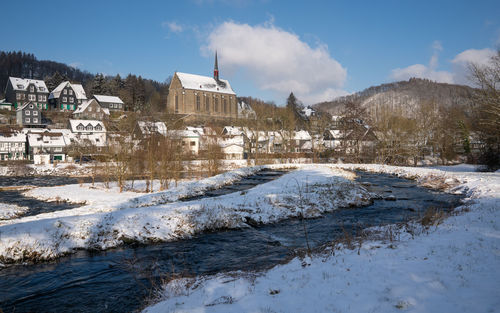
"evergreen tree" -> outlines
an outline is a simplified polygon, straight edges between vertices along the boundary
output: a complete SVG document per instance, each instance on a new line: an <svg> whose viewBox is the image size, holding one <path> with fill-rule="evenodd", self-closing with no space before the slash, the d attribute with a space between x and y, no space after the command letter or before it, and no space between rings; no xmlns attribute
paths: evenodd
<svg viewBox="0 0 500 313"><path fill-rule="evenodd" d="M57 70L52 76L48 77L45 78L45 82L48 89L50 91L54 90L60 84L65 81L69 80L67 76L65 76L61 75Z"/></svg>
<svg viewBox="0 0 500 313"><path fill-rule="evenodd" d="M97 74L94 78L92 85L91 91L91 95L102 95L106 93L106 81L103 75L104 74Z"/></svg>

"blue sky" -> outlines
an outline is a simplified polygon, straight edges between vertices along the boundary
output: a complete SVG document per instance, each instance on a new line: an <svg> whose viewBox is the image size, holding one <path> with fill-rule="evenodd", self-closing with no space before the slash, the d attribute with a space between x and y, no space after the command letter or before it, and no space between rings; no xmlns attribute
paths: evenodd
<svg viewBox="0 0 500 313"><path fill-rule="evenodd" d="M148 78L163 81L177 71L211 76L213 65L213 50L218 49L221 77L229 79L234 90L241 96L252 96L282 104L291 90L306 104L361 90L370 86L416 76L449 83L467 83L464 66L469 62L484 63L500 45L500 1L337 1L207 0L167 1L101 1L10 1L2 3L0 50L19 50L34 53L38 59L47 59L70 64L93 73L101 72L109 75L133 73Z"/></svg>

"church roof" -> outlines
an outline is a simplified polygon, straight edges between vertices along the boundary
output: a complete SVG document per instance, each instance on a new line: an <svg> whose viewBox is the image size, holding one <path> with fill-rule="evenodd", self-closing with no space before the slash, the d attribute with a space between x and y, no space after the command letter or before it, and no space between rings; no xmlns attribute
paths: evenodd
<svg viewBox="0 0 500 313"><path fill-rule="evenodd" d="M176 72L176 74L180 81L183 88L188 89L221 93L225 94L236 95L236 94L232 89L228 81L221 79L217 82L214 78L206 76Z"/></svg>

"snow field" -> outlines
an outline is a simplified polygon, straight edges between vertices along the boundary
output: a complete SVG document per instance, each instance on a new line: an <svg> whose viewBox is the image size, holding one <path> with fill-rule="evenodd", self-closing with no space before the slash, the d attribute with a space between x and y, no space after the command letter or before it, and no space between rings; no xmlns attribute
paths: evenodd
<svg viewBox="0 0 500 313"><path fill-rule="evenodd" d="M464 205L456 209L456 214L435 225L425 228L415 237L405 232L398 233L398 242L384 239L365 241L359 249L327 250L323 253L312 257L298 258L263 273L234 273L188 279L173 280L166 285L160 302L148 308L143 312L369 312L500 312L500 180L500 173L478 173L450 172L433 169L409 168L375 165L356 165L342 164L333 167L348 169L360 169L418 179L420 183L447 189L451 192L466 192L468 199ZM392 226L377 228L381 232Z"/></svg>
<svg viewBox="0 0 500 313"><path fill-rule="evenodd" d="M37 188L30 191L26 195L47 199L59 198L75 201L85 200L87 205L78 208L5 221L0 227L0 262L11 262L34 261L52 259L79 249L107 249L129 242L148 242L165 241L188 238L197 233L214 229L247 227L255 223L268 223L295 216L316 217L325 212L334 210L340 207L360 205L369 203L371 195L360 185L351 180L355 177L351 172L322 165L300 165L298 169L272 181L257 186L243 192L238 192L216 197L184 202L174 202L182 197L201 194L205 190L224 185L254 173L264 167L245 168L195 182L188 182L166 191L137 197L135 193L119 193L115 191L94 190L76 185ZM283 166L270 166L269 168L283 168Z"/></svg>

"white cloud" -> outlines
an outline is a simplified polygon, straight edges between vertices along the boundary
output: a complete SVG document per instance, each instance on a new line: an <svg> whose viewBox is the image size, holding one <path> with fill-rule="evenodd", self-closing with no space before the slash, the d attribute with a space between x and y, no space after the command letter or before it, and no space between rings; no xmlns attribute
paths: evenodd
<svg viewBox="0 0 500 313"><path fill-rule="evenodd" d="M473 63L482 66L487 65L490 61L490 60L496 53L494 50L487 48L479 50L475 49L469 49L464 51L456 56L452 61L453 64L460 65L468 65L469 63Z"/></svg>
<svg viewBox="0 0 500 313"><path fill-rule="evenodd" d="M451 61L453 65L453 69L455 77L455 81L460 84L465 84L472 85L472 80L470 79L469 68L469 64L474 64L480 66L484 66L488 64L493 56L496 54L494 50L487 48L479 50L475 49L469 49L464 51L459 54Z"/></svg>
<svg viewBox="0 0 500 313"><path fill-rule="evenodd" d="M181 25L175 22L163 22L161 27L168 28L170 32L176 33L180 33L180 32L184 31L184 27Z"/></svg>
<svg viewBox="0 0 500 313"><path fill-rule="evenodd" d="M434 41L432 45L433 51L434 51L428 66L421 64L416 64L403 68L397 68L391 71L391 77L395 80L406 80L412 77L425 78L439 82L472 85L472 83L469 77L469 64L473 63L482 66L487 65L491 58L496 53L494 50L487 48L479 50L477 49L469 49L462 52L455 56L451 61L452 67L451 71L437 71L439 56L439 52L443 50L441 43L438 41Z"/></svg>
<svg viewBox="0 0 500 313"><path fill-rule="evenodd" d="M396 80L407 80L412 77L423 78L429 79L435 81L447 83L454 83L454 75L447 71L438 71L437 69L439 62L439 54L443 49L441 42L436 39L432 44L433 54L429 61L429 65L417 64L411 65L407 67L403 68L397 68L392 70L391 77Z"/></svg>
<svg viewBox="0 0 500 313"><path fill-rule="evenodd" d="M202 52L208 55L218 49L221 73L240 71L244 72L260 89L273 91L284 100L291 91L306 104L329 100L335 95L346 93L341 90L346 79L347 72L338 61L332 58L326 45L322 44L312 47L300 39L297 35L274 26L272 21L259 25L253 26L229 21L218 26L209 34L207 45L202 47Z"/></svg>

